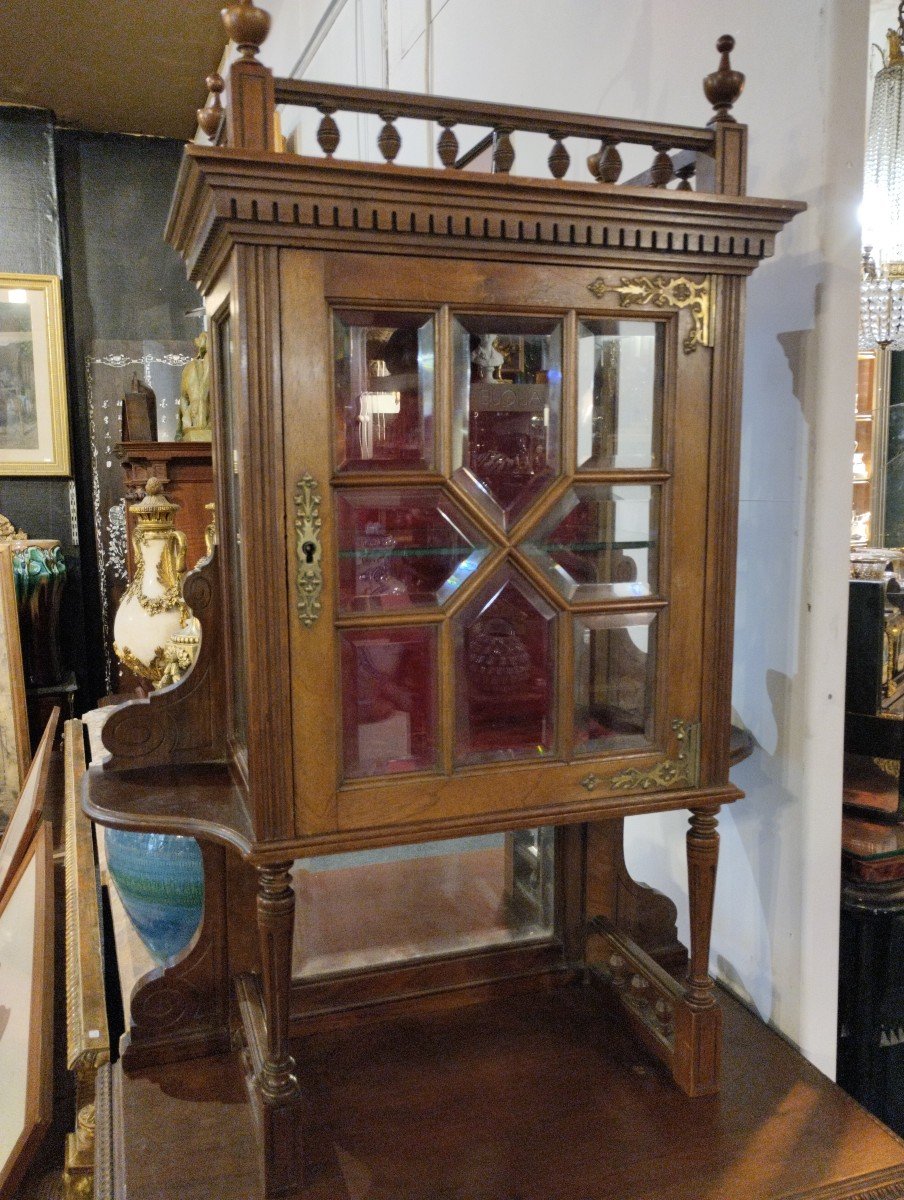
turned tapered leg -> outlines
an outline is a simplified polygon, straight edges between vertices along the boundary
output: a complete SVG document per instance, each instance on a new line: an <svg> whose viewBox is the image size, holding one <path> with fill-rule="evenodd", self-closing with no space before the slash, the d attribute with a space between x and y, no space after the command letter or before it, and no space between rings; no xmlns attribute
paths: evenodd
<svg viewBox="0 0 904 1200"><path fill-rule="evenodd" d="M258 1082L264 1100L276 1103L294 1098L297 1093L294 1061L289 1052L289 1005L291 985L291 968L295 905L295 897L290 875L291 861L259 867L259 886L257 900L257 919L260 943L263 993L266 1018L266 1051Z"/></svg>
<svg viewBox="0 0 904 1200"><path fill-rule="evenodd" d="M709 973L709 956L719 845L717 826L718 809L692 809L687 837L687 850L690 920L690 953L688 969L686 999L691 1008L704 1009L715 1006L714 985Z"/></svg>

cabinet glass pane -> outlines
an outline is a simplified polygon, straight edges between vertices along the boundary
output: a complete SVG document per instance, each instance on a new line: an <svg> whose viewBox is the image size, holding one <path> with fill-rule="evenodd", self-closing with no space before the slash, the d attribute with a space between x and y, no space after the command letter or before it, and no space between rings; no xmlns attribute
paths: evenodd
<svg viewBox="0 0 904 1200"><path fill-rule="evenodd" d="M559 430L561 395L561 323L545 319L497 316L459 316L452 320L453 390L455 419L453 453L456 480L502 528L509 529L559 472Z"/></svg>
<svg viewBox="0 0 904 1200"><path fill-rule="evenodd" d="M663 380L663 325L657 322L598 320L584 320L578 325L578 466L589 469L650 468L661 465L661 423Z"/></svg>
<svg viewBox="0 0 904 1200"><path fill-rule="evenodd" d="M523 544L523 548L548 576L568 601L583 602L615 597L645 596L655 592L657 585L659 487L644 485L579 485L569 490Z"/></svg>
<svg viewBox="0 0 904 1200"><path fill-rule="evenodd" d="M336 500L339 544L339 582L340 606L343 611L371 611L443 604L488 554L486 539L439 488L428 488L357 490L339 493Z"/></svg>
<svg viewBox="0 0 904 1200"><path fill-rule="evenodd" d="M574 618L575 688L575 751L579 754L597 754L652 745L653 736L657 616L652 613L608 614Z"/></svg>
<svg viewBox="0 0 904 1200"><path fill-rule="evenodd" d="M344 630L340 632L344 777L363 777L435 768L437 759L436 727L437 639L433 626L365 630Z"/></svg>
<svg viewBox="0 0 904 1200"><path fill-rule="evenodd" d="M344 470L396 470L432 468L433 462L434 356L434 321L428 314L361 312L334 313L335 432L337 469Z"/></svg>
<svg viewBox="0 0 904 1200"><path fill-rule="evenodd" d="M231 364L231 322L228 313L213 324L213 339L216 357L216 368L221 399L219 414L222 425L226 478L223 492L227 511L217 514L221 551L225 560L225 576L229 582L229 631L231 655L230 687L231 695L231 733L238 746L245 747L247 739L247 724L245 666L243 578L241 512L242 489L236 431Z"/></svg>
<svg viewBox="0 0 904 1200"><path fill-rule="evenodd" d="M542 757L554 747L555 647L555 612L526 579L507 565L493 574L485 587L453 618L456 661L456 760L461 763Z"/></svg>
<svg viewBox="0 0 904 1200"><path fill-rule="evenodd" d="M296 862L292 878L297 897L292 976L308 978L418 960L441 955L549 939L553 936L554 829L547 827L461 838L306 859Z"/></svg>

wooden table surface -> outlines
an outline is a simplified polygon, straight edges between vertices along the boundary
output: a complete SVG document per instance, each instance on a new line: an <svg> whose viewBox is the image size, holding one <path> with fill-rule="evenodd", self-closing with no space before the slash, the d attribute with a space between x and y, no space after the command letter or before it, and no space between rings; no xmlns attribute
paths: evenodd
<svg viewBox="0 0 904 1200"><path fill-rule="evenodd" d="M904 1195L904 1145L739 1004L724 996L725 1026L724 1088L720 1097L690 1100L677 1092L658 1067L600 1012L594 992L575 986L413 1018L408 1016L308 1038L295 1048L309 1097L309 1180L299 1194L305 1200L804 1200L897 1200ZM252 1122L236 1057L155 1069L123 1082L114 1070L113 1085L122 1084L125 1133L119 1186L97 1195L138 1200L256 1200ZM99 1129L107 1129L103 1103L99 1104Z"/></svg>

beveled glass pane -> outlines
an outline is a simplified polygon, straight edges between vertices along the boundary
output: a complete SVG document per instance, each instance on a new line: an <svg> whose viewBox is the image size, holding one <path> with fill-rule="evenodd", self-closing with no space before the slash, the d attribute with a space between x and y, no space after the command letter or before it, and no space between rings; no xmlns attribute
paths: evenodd
<svg viewBox="0 0 904 1200"><path fill-rule="evenodd" d="M660 322L617 320L583 320L578 324L578 466L590 469L651 468L660 465L663 379L663 326Z"/></svg>
<svg viewBox="0 0 904 1200"><path fill-rule="evenodd" d="M224 491L225 509L217 515L219 541L226 565L225 577L229 587L229 637L231 664L229 675L231 734L236 744L243 749L247 742L246 660L241 516L242 482L239 468L238 423L232 380L232 346L230 317L228 313L213 324L213 340L220 394L220 417L222 422L227 480Z"/></svg>
<svg viewBox="0 0 904 1200"><path fill-rule="evenodd" d="M575 752L579 754L597 754L645 747L652 744L656 666L656 613L608 614L574 617L575 693Z"/></svg>
<svg viewBox="0 0 904 1200"><path fill-rule="evenodd" d="M306 978L421 960L426 957L550 939L554 933L554 829L546 827L326 856L297 861L292 875L297 898L292 977Z"/></svg>
<svg viewBox="0 0 904 1200"><path fill-rule="evenodd" d="M455 422L453 451L456 480L503 529L509 529L558 474L561 391L561 323L555 320L521 317L489 316L458 316L452 322L453 386Z"/></svg>
<svg viewBox="0 0 904 1200"><path fill-rule="evenodd" d="M351 778L435 768L437 760L436 725L437 640L434 626L340 631L344 776Z"/></svg>
<svg viewBox="0 0 904 1200"><path fill-rule="evenodd" d="M628 484L610 485L578 484L566 493L523 544L523 548L554 583L567 601L585 602L617 597L645 596L656 592L658 572L658 510L661 490L659 486Z"/></svg>
<svg viewBox="0 0 904 1200"><path fill-rule="evenodd" d="M337 494L340 608L344 611L366 611L442 605L471 574L488 552L487 540L439 488L348 490Z"/></svg>
<svg viewBox="0 0 904 1200"><path fill-rule="evenodd" d="M456 710L456 760L461 763L542 757L554 748L554 712L556 669L555 640L555 611L527 580L507 564L492 575L483 589L454 617Z"/></svg>
<svg viewBox="0 0 904 1200"><path fill-rule="evenodd" d="M338 312L334 314L334 347L336 464L339 470L387 470L424 469L433 467L434 350L434 321L428 314L364 312Z"/></svg>

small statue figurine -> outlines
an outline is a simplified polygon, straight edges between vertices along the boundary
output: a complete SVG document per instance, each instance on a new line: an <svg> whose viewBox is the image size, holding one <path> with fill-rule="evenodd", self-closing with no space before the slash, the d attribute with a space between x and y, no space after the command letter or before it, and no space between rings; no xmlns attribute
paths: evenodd
<svg viewBox="0 0 904 1200"><path fill-rule="evenodd" d="M503 355L497 348L495 335L491 334L480 335L478 347L472 352L471 359L478 370L480 380L486 382L495 382L500 381L499 371L505 360Z"/></svg>
<svg viewBox="0 0 904 1200"><path fill-rule="evenodd" d="M181 378L179 409L181 440L211 442L210 402L210 364L207 355L207 333L202 331L194 341L198 354L184 367Z"/></svg>

